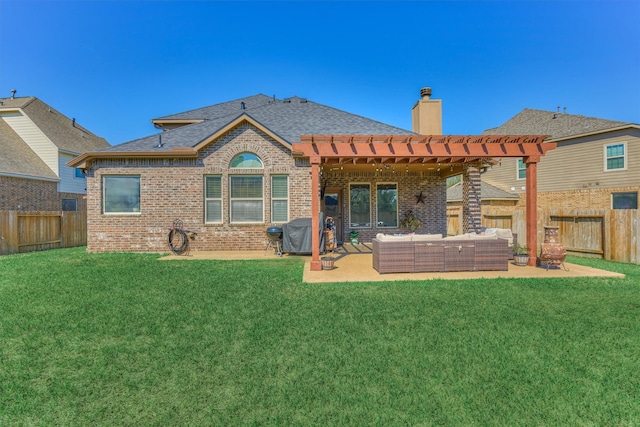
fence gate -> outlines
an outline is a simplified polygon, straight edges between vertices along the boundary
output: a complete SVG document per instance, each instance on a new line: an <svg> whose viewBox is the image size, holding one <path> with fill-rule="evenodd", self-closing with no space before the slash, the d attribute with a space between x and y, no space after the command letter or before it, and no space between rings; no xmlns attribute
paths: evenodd
<svg viewBox="0 0 640 427"><path fill-rule="evenodd" d="M549 226L550 225L559 227L559 239L568 251L584 254L592 254L600 256L604 256L604 218L603 214L554 215L553 212L550 216Z"/></svg>

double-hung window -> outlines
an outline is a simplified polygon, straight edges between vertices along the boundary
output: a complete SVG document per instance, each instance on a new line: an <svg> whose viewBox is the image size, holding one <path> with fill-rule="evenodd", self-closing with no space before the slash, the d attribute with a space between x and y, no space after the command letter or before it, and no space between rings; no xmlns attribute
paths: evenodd
<svg viewBox="0 0 640 427"><path fill-rule="evenodd" d="M350 227L353 228L371 228L371 207L370 184L366 183L351 183L349 186L349 205Z"/></svg>
<svg viewBox="0 0 640 427"><path fill-rule="evenodd" d="M622 143L618 144L609 145L605 146L605 171L620 170L626 169L626 158L625 154L626 148L626 143Z"/></svg>
<svg viewBox="0 0 640 427"><path fill-rule="evenodd" d="M380 228L385 227L396 228L398 225L398 216L397 201L398 197L397 188L397 184L393 183L379 183L377 186L377 226Z"/></svg>
<svg viewBox="0 0 640 427"><path fill-rule="evenodd" d="M230 177L230 217L231 223L260 223L264 222L263 194L263 175L240 175Z"/></svg>
<svg viewBox="0 0 640 427"><path fill-rule="evenodd" d="M288 222L289 214L289 200L288 175L273 175L271 178L271 221L274 223L284 223Z"/></svg>
<svg viewBox="0 0 640 427"><path fill-rule="evenodd" d="M263 162L256 154L249 152L244 152L235 156L230 163L230 169L232 173L238 172L242 174L229 176L229 196L230 218L231 223L264 223L264 190L263 175L253 174L253 170L264 168Z"/></svg>
<svg viewBox="0 0 640 427"><path fill-rule="evenodd" d="M521 157L517 161L517 179L519 180L526 179L526 165Z"/></svg>
<svg viewBox="0 0 640 427"><path fill-rule="evenodd" d="M103 176L103 212L106 214L131 213L140 213L140 176Z"/></svg>
<svg viewBox="0 0 640 427"><path fill-rule="evenodd" d="M222 223L222 181L221 176L205 176L205 223Z"/></svg>

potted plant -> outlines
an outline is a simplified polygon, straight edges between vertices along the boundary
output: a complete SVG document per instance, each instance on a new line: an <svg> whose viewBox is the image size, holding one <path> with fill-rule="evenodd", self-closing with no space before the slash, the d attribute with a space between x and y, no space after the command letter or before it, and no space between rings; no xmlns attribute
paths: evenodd
<svg viewBox="0 0 640 427"><path fill-rule="evenodd" d="M412 210L408 210L406 214L402 221L401 220L400 226L404 228L408 228L413 232L421 226L421 220L415 217L415 216Z"/></svg>
<svg viewBox="0 0 640 427"><path fill-rule="evenodd" d="M513 249L514 253L514 263L519 266L524 266L528 265L529 258L528 249L526 246L521 246L523 245L516 244Z"/></svg>
<svg viewBox="0 0 640 427"><path fill-rule="evenodd" d="M350 235L350 240L352 245L357 245L358 243L358 238L359 232L356 230L351 230Z"/></svg>

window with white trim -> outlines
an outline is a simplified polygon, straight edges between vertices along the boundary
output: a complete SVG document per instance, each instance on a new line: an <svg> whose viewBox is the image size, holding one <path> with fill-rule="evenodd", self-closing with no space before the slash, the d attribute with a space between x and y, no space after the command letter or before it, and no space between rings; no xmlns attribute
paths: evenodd
<svg viewBox="0 0 640 427"><path fill-rule="evenodd" d="M221 176L205 176L205 223L222 223L223 214L222 197L222 186L221 184L222 180Z"/></svg>
<svg viewBox="0 0 640 427"><path fill-rule="evenodd" d="M230 223L260 223L264 222L263 183L263 176L259 175L238 175L229 177L230 216Z"/></svg>
<svg viewBox="0 0 640 427"><path fill-rule="evenodd" d="M517 161L517 179L519 180L526 179L526 165L521 157Z"/></svg>
<svg viewBox="0 0 640 427"><path fill-rule="evenodd" d="M350 228L371 228L371 208L370 185L369 183L351 183L349 186L349 208Z"/></svg>
<svg viewBox="0 0 640 427"><path fill-rule="evenodd" d="M376 185L377 195L376 193L377 227L381 229L386 227L393 228L398 228L398 218L397 197L398 195L396 183L379 183Z"/></svg>
<svg viewBox="0 0 640 427"><path fill-rule="evenodd" d="M272 175L271 180L271 222L276 223L284 223L288 222L289 214L289 194L288 175Z"/></svg>
<svg viewBox="0 0 640 427"><path fill-rule="evenodd" d="M140 213L140 176L103 176L103 212L106 214L129 213Z"/></svg>
<svg viewBox="0 0 640 427"><path fill-rule="evenodd" d="M618 144L609 145L605 146L605 171L618 170L626 169L626 158L625 154L626 150L626 143L622 143Z"/></svg>

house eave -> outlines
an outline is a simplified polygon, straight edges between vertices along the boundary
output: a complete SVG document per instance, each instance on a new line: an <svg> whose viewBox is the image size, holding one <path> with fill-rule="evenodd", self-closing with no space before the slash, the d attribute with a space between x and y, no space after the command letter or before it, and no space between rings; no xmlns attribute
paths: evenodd
<svg viewBox="0 0 640 427"><path fill-rule="evenodd" d="M57 178L50 178L31 175L20 174L4 172L0 172L0 176L15 178L34 180L51 182L55 182L57 183L61 181L61 179Z"/></svg>
<svg viewBox="0 0 640 427"><path fill-rule="evenodd" d="M640 125L634 124L627 124L619 126L593 131L580 134L577 134L550 139L546 142L556 143L586 137L598 135L628 129L640 129Z"/></svg>
<svg viewBox="0 0 640 427"><path fill-rule="evenodd" d="M81 155L66 163L67 166L82 169L86 169L91 161L100 159L149 158L197 158L198 154L197 150L187 147L182 147L178 148L174 148L169 151L126 151L118 152L114 151L96 152L88 152Z"/></svg>

